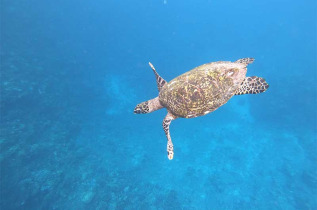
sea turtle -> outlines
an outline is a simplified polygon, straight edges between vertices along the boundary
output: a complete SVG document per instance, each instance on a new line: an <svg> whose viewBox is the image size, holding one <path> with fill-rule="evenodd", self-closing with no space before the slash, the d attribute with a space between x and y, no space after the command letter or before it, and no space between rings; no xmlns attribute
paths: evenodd
<svg viewBox="0 0 317 210"><path fill-rule="evenodd" d="M199 66L183 74L168 82L158 75L153 65L149 63L155 75L159 92L159 96L153 99L141 103L136 106L133 113L140 114L149 113L165 107L168 112L163 121L163 126L167 139L167 151L169 160L173 159L174 154L173 149L173 144L170 136L169 127L171 121L177 118L192 118L204 115L214 111L218 108L226 103L229 99L235 95L252 94L262 93L267 90L269 86L263 78L254 76L250 77L246 77L247 69L247 65L253 62L254 58L244 58L233 62L225 61L213 62Z"/></svg>

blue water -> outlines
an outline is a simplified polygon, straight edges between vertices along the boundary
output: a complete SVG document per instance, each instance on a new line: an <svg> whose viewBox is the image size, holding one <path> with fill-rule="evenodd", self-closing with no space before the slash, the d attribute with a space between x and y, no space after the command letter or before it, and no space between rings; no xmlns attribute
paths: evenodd
<svg viewBox="0 0 317 210"><path fill-rule="evenodd" d="M57 0L53 1L27 0L12 1L3 0L0 7L1 19L1 66L0 195L0 209L146 209L265 209L310 210L317 209L317 80L317 1L275 0L258 1L244 0L237 1L229 0L169 0L109 1ZM146 115L133 115L134 105L158 96L155 78L147 62L151 61L161 76L167 81L201 64L216 61L233 61L245 57L254 57L256 61L248 66L248 75L264 77L270 85L269 89L263 94L236 96L216 111L205 116L192 119L178 119L172 122L170 129L175 151L174 160L168 160L166 153L166 138L161 124L167 112L163 109Z"/></svg>

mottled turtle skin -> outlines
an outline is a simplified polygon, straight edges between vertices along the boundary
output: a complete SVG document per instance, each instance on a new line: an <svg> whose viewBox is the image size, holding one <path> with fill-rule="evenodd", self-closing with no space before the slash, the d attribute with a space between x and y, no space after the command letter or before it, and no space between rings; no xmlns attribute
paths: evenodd
<svg viewBox="0 0 317 210"><path fill-rule="evenodd" d="M222 62L214 62L202 65L175 78L163 86L159 94L159 102L165 107L174 115L178 117L189 118L193 118L207 114L215 110L227 102L230 98L234 96L236 91L240 86L244 79L247 71L246 67L247 63L231 62Z"/></svg>

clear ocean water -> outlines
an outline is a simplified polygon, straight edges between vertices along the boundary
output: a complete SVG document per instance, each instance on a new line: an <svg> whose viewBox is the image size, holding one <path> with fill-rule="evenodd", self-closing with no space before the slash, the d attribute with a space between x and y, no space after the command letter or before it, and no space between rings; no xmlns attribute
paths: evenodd
<svg viewBox="0 0 317 210"><path fill-rule="evenodd" d="M0 5L1 23L1 64L0 197L0 210L27 209L146 209L196 209L229 210L233 209L288 210L317 210L317 13L317 3L313 0L272 0L262 1L240 0L185 0L94 1L72 0L41 1L37 0L2 0ZM215 61L233 61L245 57L255 57L255 62L249 66L247 75L264 77L270 85L269 89L263 94L236 96L216 111L205 116L192 119L178 119L172 122L170 129L175 151L174 160L168 160L166 153L166 138L161 124L166 114L166 108L143 116L133 114L134 105L158 96L155 78L147 62L151 61L161 76L168 81L199 65Z"/></svg>

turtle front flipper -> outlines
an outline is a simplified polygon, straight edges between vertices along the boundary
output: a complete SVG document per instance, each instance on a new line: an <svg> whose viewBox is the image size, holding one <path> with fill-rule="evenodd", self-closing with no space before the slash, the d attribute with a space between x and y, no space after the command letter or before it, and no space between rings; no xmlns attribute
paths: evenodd
<svg viewBox="0 0 317 210"><path fill-rule="evenodd" d="M160 92L163 86L167 83L156 71L153 65L149 62L149 64L153 71L155 75L156 79L159 92Z"/></svg>
<svg viewBox="0 0 317 210"><path fill-rule="evenodd" d="M167 138L167 151L169 160L172 160L174 155L173 146L173 145L170 135L169 128L171 121L177 118L177 117L169 112L168 113L164 119L163 122L163 128Z"/></svg>
<svg viewBox="0 0 317 210"><path fill-rule="evenodd" d="M265 79L260 77L253 76L251 77L246 77L241 84L239 88L235 93L235 95L252 94L256 94L264 92L269 88L269 86Z"/></svg>
<svg viewBox="0 0 317 210"><path fill-rule="evenodd" d="M242 63L247 65L253 63L253 61L256 59L252 58L244 58L240 59L234 62L237 63Z"/></svg>

